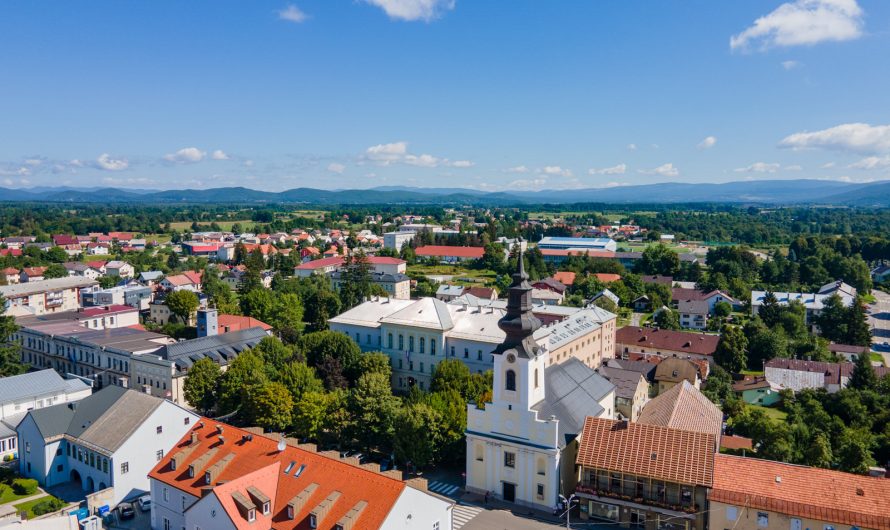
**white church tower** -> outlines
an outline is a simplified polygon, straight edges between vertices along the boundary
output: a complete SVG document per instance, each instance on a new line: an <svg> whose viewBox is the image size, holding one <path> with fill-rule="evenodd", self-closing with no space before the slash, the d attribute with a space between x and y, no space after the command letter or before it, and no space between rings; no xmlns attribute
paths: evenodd
<svg viewBox="0 0 890 530"><path fill-rule="evenodd" d="M548 511L554 507L561 492L560 465L563 443L559 439L558 420L553 417L539 419L535 406L545 402L545 362L548 357L532 336L542 323L532 314L531 287L524 269L523 257L520 251L518 271L513 274L506 313L498 325L506 334L505 341L494 350L493 398L482 411L474 404L468 405L466 480L466 491L492 495L496 498Z"/></svg>

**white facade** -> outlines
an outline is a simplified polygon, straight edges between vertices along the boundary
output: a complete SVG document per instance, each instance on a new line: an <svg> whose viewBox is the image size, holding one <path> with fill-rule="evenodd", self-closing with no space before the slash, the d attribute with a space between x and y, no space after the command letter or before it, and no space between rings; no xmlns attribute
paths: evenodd
<svg viewBox="0 0 890 530"><path fill-rule="evenodd" d="M416 235L416 232L410 231L401 231L397 232L385 233L383 237L384 239L384 248L390 248L400 252L403 246L413 240Z"/></svg>
<svg viewBox="0 0 890 530"><path fill-rule="evenodd" d="M97 281L82 277L66 277L39 281L31 281L14 285L0 286L0 294L5 300L7 313L18 315L40 315L58 312L75 310L80 307L80 290L96 285Z"/></svg>

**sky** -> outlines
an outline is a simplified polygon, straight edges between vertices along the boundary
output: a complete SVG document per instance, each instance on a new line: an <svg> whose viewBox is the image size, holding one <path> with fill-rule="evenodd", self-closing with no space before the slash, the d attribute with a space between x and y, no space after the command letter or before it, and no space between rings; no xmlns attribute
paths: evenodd
<svg viewBox="0 0 890 530"><path fill-rule="evenodd" d="M459 187L493 191L590 188L663 182L723 182L750 179L829 179L856 182L890 179L890 3L885 0L645 0L237 0L67 1L4 0L0 5L0 187L26 188L52 186L170 189L240 186L273 191L302 187L340 189L384 186Z"/></svg>

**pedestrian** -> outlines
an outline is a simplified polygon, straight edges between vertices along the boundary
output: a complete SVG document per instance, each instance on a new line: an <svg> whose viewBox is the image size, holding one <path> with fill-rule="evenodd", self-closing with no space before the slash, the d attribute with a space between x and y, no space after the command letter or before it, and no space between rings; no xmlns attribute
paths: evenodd
<svg viewBox="0 0 890 530"><path fill-rule="evenodd" d="M488 504L489 497L489 493L487 490L485 493L484 500L484 504Z"/></svg>

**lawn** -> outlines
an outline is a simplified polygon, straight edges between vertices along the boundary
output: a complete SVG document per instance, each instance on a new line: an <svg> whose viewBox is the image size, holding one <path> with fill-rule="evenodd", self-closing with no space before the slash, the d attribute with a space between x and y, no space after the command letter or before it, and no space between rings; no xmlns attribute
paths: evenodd
<svg viewBox="0 0 890 530"><path fill-rule="evenodd" d="M472 269L451 265L412 265L407 268L408 274L427 275L450 275L454 276L454 282L464 284L493 283L498 275L495 272L487 269Z"/></svg>
<svg viewBox="0 0 890 530"><path fill-rule="evenodd" d="M46 496L39 497L30 501L14 505L14 509L15 508L19 514L24 511L27 515L27 519L31 519L35 517L35 515L32 511L33 507L39 503L46 500L53 498L55 498L50 495L44 495Z"/></svg>
<svg viewBox="0 0 890 530"><path fill-rule="evenodd" d="M4 504L26 497L31 496L27 494L23 495L18 495L13 492L11 486L4 484L0 484L0 504Z"/></svg>
<svg viewBox="0 0 890 530"><path fill-rule="evenodd" d="M783 423L785 422L787 417L787 413L777 408L760 406L761 405L753 405L749 404L748 406L754 408L763 410L767 415L769 417L775 421Z"/></svg>
<svg viewBox="0 0 890 530"><path fill-rule="evenodd" d="M882 364L883 366L884 362L884 358L880 353L876 353L872 352L871 354L870 352L870 360L874 362L878 362Z"/></svg>

